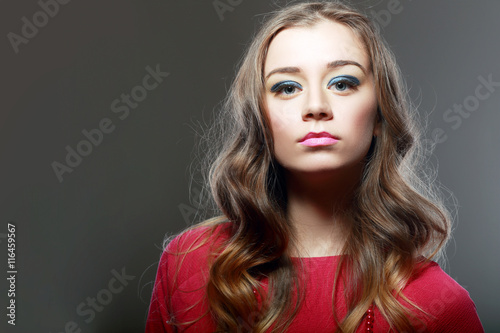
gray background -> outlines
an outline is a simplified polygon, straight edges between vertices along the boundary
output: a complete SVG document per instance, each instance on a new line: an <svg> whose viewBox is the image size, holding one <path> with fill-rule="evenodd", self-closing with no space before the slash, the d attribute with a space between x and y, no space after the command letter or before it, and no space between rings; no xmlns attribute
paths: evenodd
<svg viewBox="0 0 500 333"><path fill-rule="evenodd" d="M6 35L10 32L21 34L24 15L31 22L41 7L36 1L1 1L2 62L2 105L0 117L0 259L6 276L7 222L16 224L17 259L16 326L7 325L5 315L7 284L5 278L0 279L1 332L62 332L71 320L84 332L142 332L163 236L179 231L192 222L198 204L189 196L190 168L194 158L197 128L209 119L224 96L234 74L236 64L264 13L271 11L284 1L232 0L231 10L219 17L211 0L155 1L136 0L72 1L64 5L16 54ZM380 0L354 2L372 16L376 17L403 70L412 97L423 115L429 115L430 129L441 128L447 140L439 143L430 161L439 168L439 180L455 195L459 207L453 240L448 247L446 271L470 292L486 330L500 332L499 308L500 292L499 228L500 168L500 87L496 87L456 128L442 117L455 105L471 102L482 77L500 83L500 1L442 1ZM103 118L109 118L115 127L71 173L65 173L61 183L50 165L55 161L64 163L67 145L75 148L84 137L81 131L95 129ZM158 66L170 75L122 120L111 109L111 102L141 83L148 66ZM77 306L97 296L113 295L91 321L76 312ZM106 291L115 271L124 270L130 279L122 291L112 294Z"/></svg>

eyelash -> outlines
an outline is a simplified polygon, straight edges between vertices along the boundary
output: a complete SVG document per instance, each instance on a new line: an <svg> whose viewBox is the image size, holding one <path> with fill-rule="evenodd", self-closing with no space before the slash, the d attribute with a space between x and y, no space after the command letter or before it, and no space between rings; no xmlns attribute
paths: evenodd
<svg viewBox="0 0 500 333"><path fill-rule="evenodd" d="M353 89L360 85L360 81L356 77L348 75L338 76L330 80L328 84L328 87L341 83L343 84L347 84L347 88ZM293 81L282 81L272 86L270 91L273 93L285 95L290 95L294 93L287 94L283 94L284 89L289 88L302 89L301 85ZM346 90L337 90L341 92Z"/></svg>
<svg viewBox="0 0 500 333"><path fill-rule="evenodd" d="M283 94L284 89L289 88L301 89L302 88L301 85L293 81L282 81L272 86L271 91L272 93ZM288 95L290 94L286 94L284 95Z"/></svg>

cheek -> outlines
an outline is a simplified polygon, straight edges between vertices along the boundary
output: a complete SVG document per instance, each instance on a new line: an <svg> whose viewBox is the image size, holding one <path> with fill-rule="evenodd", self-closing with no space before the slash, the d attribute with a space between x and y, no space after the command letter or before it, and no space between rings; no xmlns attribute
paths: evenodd
<svg viewBox="0 0 500 333"><path fill-rule="evenodd" d="M293 157L293 147L290 143L298 139L297 134L297 114L293 111L298 109L290 103L268 102L266 112L270 123L272 134L275 157L279 163L285 166L289 160Z"/></svg>
<svg viewBox="0 0 500 333"><path fill-rule="evenodd" d="M290 122L289 119L278 116L275 114L270 117L272 133L274 144L274 148L277 154L287 149L291 141L295 139L293 131L293 126Z"/></svg>
<svg viewBox="0 0 500 333"><path fill-rule="evenodd" d="M268 101L267 114L270 121L271 127L273 132L277 135L282 135L286 132L289 132L295 121L297 116L296 111L298 108L294 106L294 103L285 103L278 101Z"/></svg>
<svg viewBox="0 0 500 333"><path fill-rule="evenodd" d="M377 110L377 103L375 98L370 96L369 98L359 100L354 103L353 104L350 109L357 111L348 113L350 119L349 123L353 126L353 130L359 132L359 135L363 135L371 138L373 134L373 129L374 129Z"/></svg>

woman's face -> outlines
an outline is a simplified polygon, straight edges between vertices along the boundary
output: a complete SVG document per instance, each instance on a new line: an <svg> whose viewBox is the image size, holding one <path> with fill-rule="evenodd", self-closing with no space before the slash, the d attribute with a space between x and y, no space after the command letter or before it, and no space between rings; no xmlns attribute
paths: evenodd
<svg viewBox="0 0 500 333"><path fill-rule="evenodd" d="M266 111L270 120L274 140L275 158L288 171L323 172L358 166L368 152L373 136L378 134L379 126L376 121L377 103L374 81L369 64L369 59L362 44L350 29L334 21L323 21L313 26L305 28L299 27L286 29L277 34L270 45L264 67L265 83L265 99ZM315 137L315 133L323 133L324 137ZM309 134L310 138L303 139Z"/></svg>

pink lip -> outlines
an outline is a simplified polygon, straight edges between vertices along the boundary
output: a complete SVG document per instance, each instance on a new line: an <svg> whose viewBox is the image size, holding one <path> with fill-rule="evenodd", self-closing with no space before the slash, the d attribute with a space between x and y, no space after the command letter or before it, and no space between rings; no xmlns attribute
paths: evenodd
<svg viewBox="0 0 500 333"><path fill-rule="evenodd" d="M319 146L325 146L334 144L340 140L329 133L324 131L323 132L317 133L313 132L309 132L306 136L299 141L299 143L303 145L312 147Z"/></svg>

